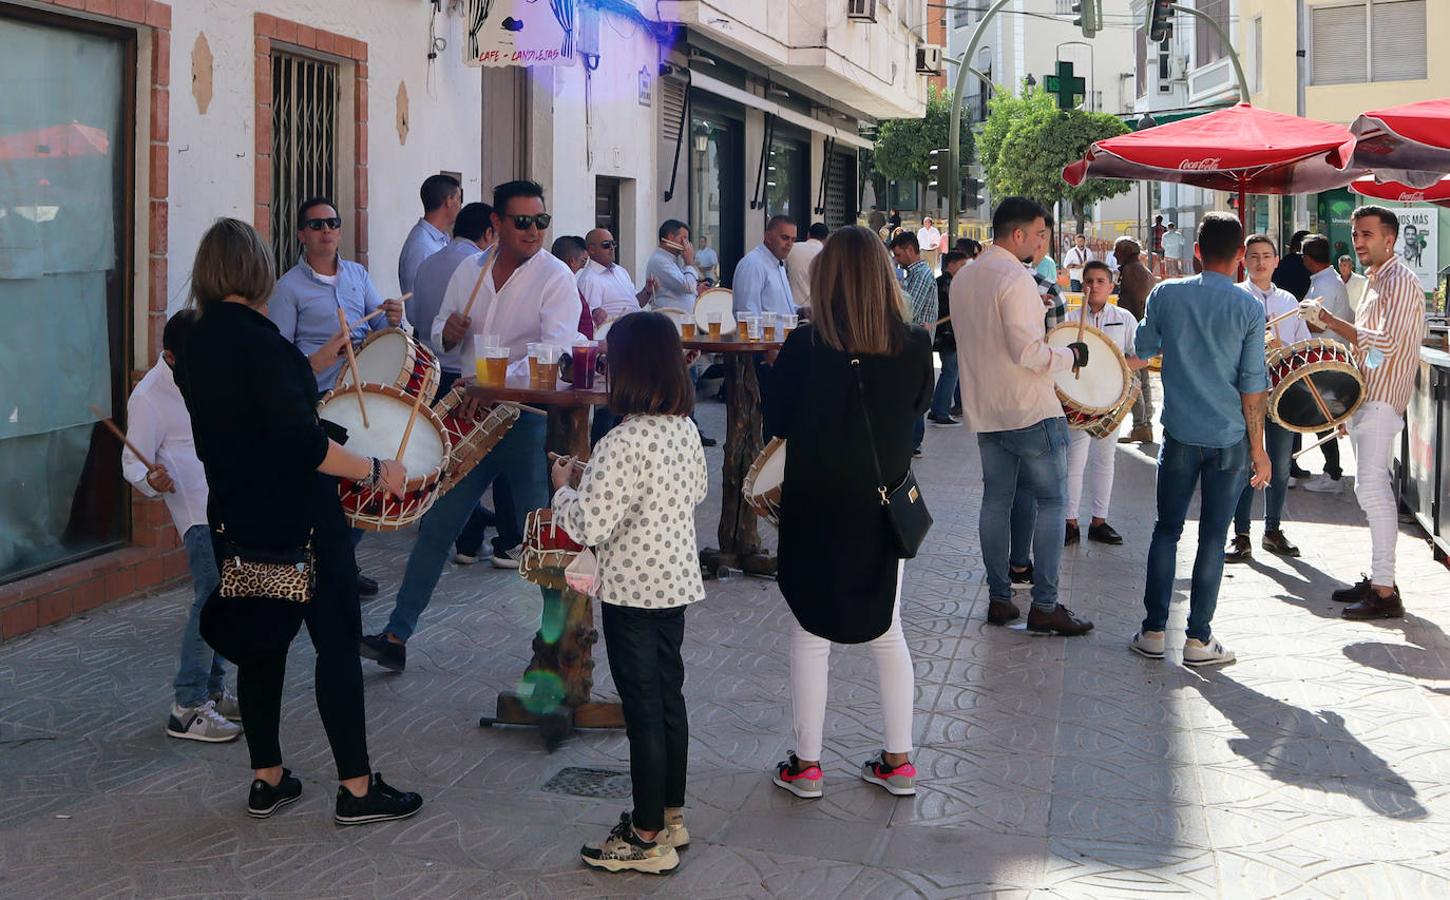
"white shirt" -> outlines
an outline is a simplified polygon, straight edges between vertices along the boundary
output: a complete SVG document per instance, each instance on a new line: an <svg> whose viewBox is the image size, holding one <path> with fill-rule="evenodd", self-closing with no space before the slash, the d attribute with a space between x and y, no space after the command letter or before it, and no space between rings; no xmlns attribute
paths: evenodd
<svg viewBox="0 0 1450 900"><path fill-rule="evenodd" d="M1135 318L1128 310L1107 302L1101 311L1096 313L1088 311L1087 323L1103 332L1129 357L1136 356L1135 339L1138 323ZM1082 317L1082 310L1088 306L1085 300L1083 305L1069 311L1064 318L1064 322L1076 324Z"/></svg>
<svg viewBox="0 0 1450 900"><path fill-rule="evenodd" d="M796 312L785 265L762 243L745 255L736 268L732 284L734 309L736 313L746 312L759 314L765 312L788 315Z"/></svg>
<svg viewBox="0 0 1450 900"><path fill-rule="evenodd" d="M1177 229L1166 231L1161 238L1164 255L1173 258L1181 258L1184 247L1184 234Z"/></svg>
<svg viewBox="0 0 1450 900"><path fill-rule="evenodd" d="M1320 299L1324 309L1345 322L1353 323L1355 318L1355 309L1350 300L1348 290L1336 269L1328 267L1311 276L1308 296ZM1348 345L1348 341L1335 333L1326 329L1321 336Z"/></svg>
<svg viewBox="0 0 1450 900"><path fill-rule="evenodd" d="M1345 285L1351 307L1357 316L1360 307L1366 295L1369 283L1369 279L1361 273L1353 272Z"/></svg>
<svg viewBox="0 0 1450 900"><path fill-rule="evenodd" d="M442 306L434 320L430 340L442 347L443 326L451 313L463 313L476 284L479 288L471 310L469 329L456 348L462 373L467 377L476 372L473 335L498 335L501 345L509 348L510 374L527 372L527 344L538 342L554 344L566 349L579 337L580 299L574 275L566 265L547 251L539 251L520 265L497 290L490 262L500 250L496 247L461 262L448 285ZM480 275L486 268L489 273L480 281Z"/></svg>
<svg viewBox="0 0 1450 900"><path fill-rule="evenodd" d="M718 278L719 256L714 248L706 246L697 250L695 256L695 263L702 276L709 278Z"/></svg>
<svg viewBox="0 0 1450 900"><path fill-rule="evenodd" d="M916 234L918 242L919 248L922 252L940 249L942 234L935 226L919 228Z"/></svg>
<svg viewBox="0 0 1450 900"><path fill-rule="evenodd" d="M1068 272L1070 280L1075 280L1081 282L1084 267L1093 257L1091 252L1086 247L1080 248L1073 246L1064 254L1064 266Z"/></svg>
<svg viewBox="0 0 1450 900"><path fill-rule="evenodd" d="M602 602L637 608L669 608L689 604L705 597L696 547L695 508L706 498L708 478L699 433L688 416L627 416L596 444L577 491L565 485L554 494L551 505L557 521L576 542L594 547L598 558L599 598Z"/></svg>
<svg viewBox="0 0 1450 900"><path fill-rule="evenodd" d="M645 273L646 280L655 279L656 287L650 303L655 309L670 308L693 311L697 296L698 275L695 269L682 263L680 255L661 247L657 247L647 261Z"/></svg>
<svg viewBox="0 0 1450 900"><path fill-rule="evenodd" d="M588 303L591 310L603 309L609 318L637 311L641 308L633 281L625 268L617 264L605 267L591 259L580 272L577 279L579 289Z"/></svg>
<svg viewBox="0 0 1450 900"><path fill-rule="evenodd" d="M153 464L163 464L174 484L174 491L163 496L179 536L194 526L207 524L208 487L203 466L197 457L189 415L170 368L163 360L159 360L140 381L131 394L127 406L127 437ZM159 495L146 481L147 467L126 447L122 453L123 476L145 496L154 497Z"/></svg>
<svg viewBox="0 0 1450 900"><path fill-rule="evenodd" d="M1272 284L1269 291L1263 291L1250 281L1245 281L1237 285L1247 291L1265 306L1266 321L1271 321L1276 317L1292 311L1297 312L1299 303L1291 293ZM1312 336L1302 316L1295 315L1285 319L1271 327L1271 334L1284 344L1291 344L1310 339Z"/></svg>
<svg viewBox="0 0 1450 900"><path fill-rule="evenodd" d="M799 307L808 306L810 301L810 267L815 258L823 249L823 242L813 239L794 244L786 260L787 275L795 305Z"/></svg>

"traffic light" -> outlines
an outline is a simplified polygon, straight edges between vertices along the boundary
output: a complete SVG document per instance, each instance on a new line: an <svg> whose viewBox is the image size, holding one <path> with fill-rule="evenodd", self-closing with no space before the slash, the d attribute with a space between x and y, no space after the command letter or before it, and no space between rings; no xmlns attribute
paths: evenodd
<svg viewBox="0 0 1450 900"><path fill-rule="evenodd" d="M941 180L941 173L946 164L950 148L942 148L929 151L928 188L936 191Z"/></svg>
<svg viewBox="0 0 1450 900"><path fill-rule="evenodd" d="M1173 25L1173 0L1149 0L1146 10L1145 28L1150 42L1159 43L1171 38Z"/></svg>
<svg viewBox="0 0 1450 900"><path fill-rule="evenodd" d="M1071 9L1074 16L1073 24L1079 27L1085 38L1093 38L1103 28L1103 21L1100 0L1072 0Z"/></svg>
<svg viewBox="0 0 1450 900"><path fill-rule="evenodd" d="M963 209L979 209L985 205L985 200L983 194L984 185L982 181L968 174L963 180L963 193L961 205Z"/></svg>

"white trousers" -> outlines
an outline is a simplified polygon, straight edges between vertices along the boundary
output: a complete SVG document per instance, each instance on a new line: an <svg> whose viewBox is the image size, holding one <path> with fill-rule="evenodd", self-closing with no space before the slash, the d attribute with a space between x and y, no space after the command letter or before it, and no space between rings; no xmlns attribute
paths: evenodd
<svg viewBox="0 0 1450 900"><path fill-rule="evenodd" d="M900 621L901 568L898 568L896 602L890 626L881 636L864 644L874 656L877 672L879 701L884 722L884 749L890 753L909 753L912 749L912 730L914 699L914 669ZM807 632L796 623L792 637L791 654L791 674L795 737L795 754L800 759L812 761L821 759L827 700L829 660L833 642Z"/></svg>
<svg viewBox="0 0 1450 900"><path fill-rule="evenodd" d="M1355 494L1368 520L1372 550L1371 581L1375 586L1395 586L1395 552L1398 535L1398 505L1390 475L1390 460L1396 437L1404 425L1404 417L1388 404L1380 401L1371 401L1364 404L1350 420L1349 431L1357 462Z"/></svg>
<svg viewBox="0 0 1450 900"><path fill-rule="evenodd" d="M1082 430L1074 430L1070 432L1067 460L1068 494L1065 517L1070 520L1077 520L1084 486L1085 473L1091 477L1092 495L1092 516L1106 519L1109 509L1114 479L1116 434L1103 438L1092 438Z"/></svg>

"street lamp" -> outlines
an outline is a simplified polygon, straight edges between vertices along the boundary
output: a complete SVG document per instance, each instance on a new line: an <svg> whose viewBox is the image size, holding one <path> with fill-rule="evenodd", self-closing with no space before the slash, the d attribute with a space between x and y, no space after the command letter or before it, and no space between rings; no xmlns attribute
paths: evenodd
<svg viewBox="0 0 1450 900"><path fill-rule="evenodd" d="M704 123L700 123L696 127L693 134L694 142L694 148L697 153L703 154L707 152L708 148L710 132L708 128Z"/></svg>

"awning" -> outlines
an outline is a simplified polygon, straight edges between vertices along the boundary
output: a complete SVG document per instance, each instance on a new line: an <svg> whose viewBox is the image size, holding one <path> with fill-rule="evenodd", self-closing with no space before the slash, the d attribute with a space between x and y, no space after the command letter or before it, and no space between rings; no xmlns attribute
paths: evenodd
<svg viewBox="0 0 1450 900"><path fill-rule="evenodd" d="M766 98L761 97L692 68L690 78L690 85L715 95L776 116L783 120L823 135L835 138L838 143L869 150L874 148L874 143L853 132L847 131L780 105Z"/></svg>

